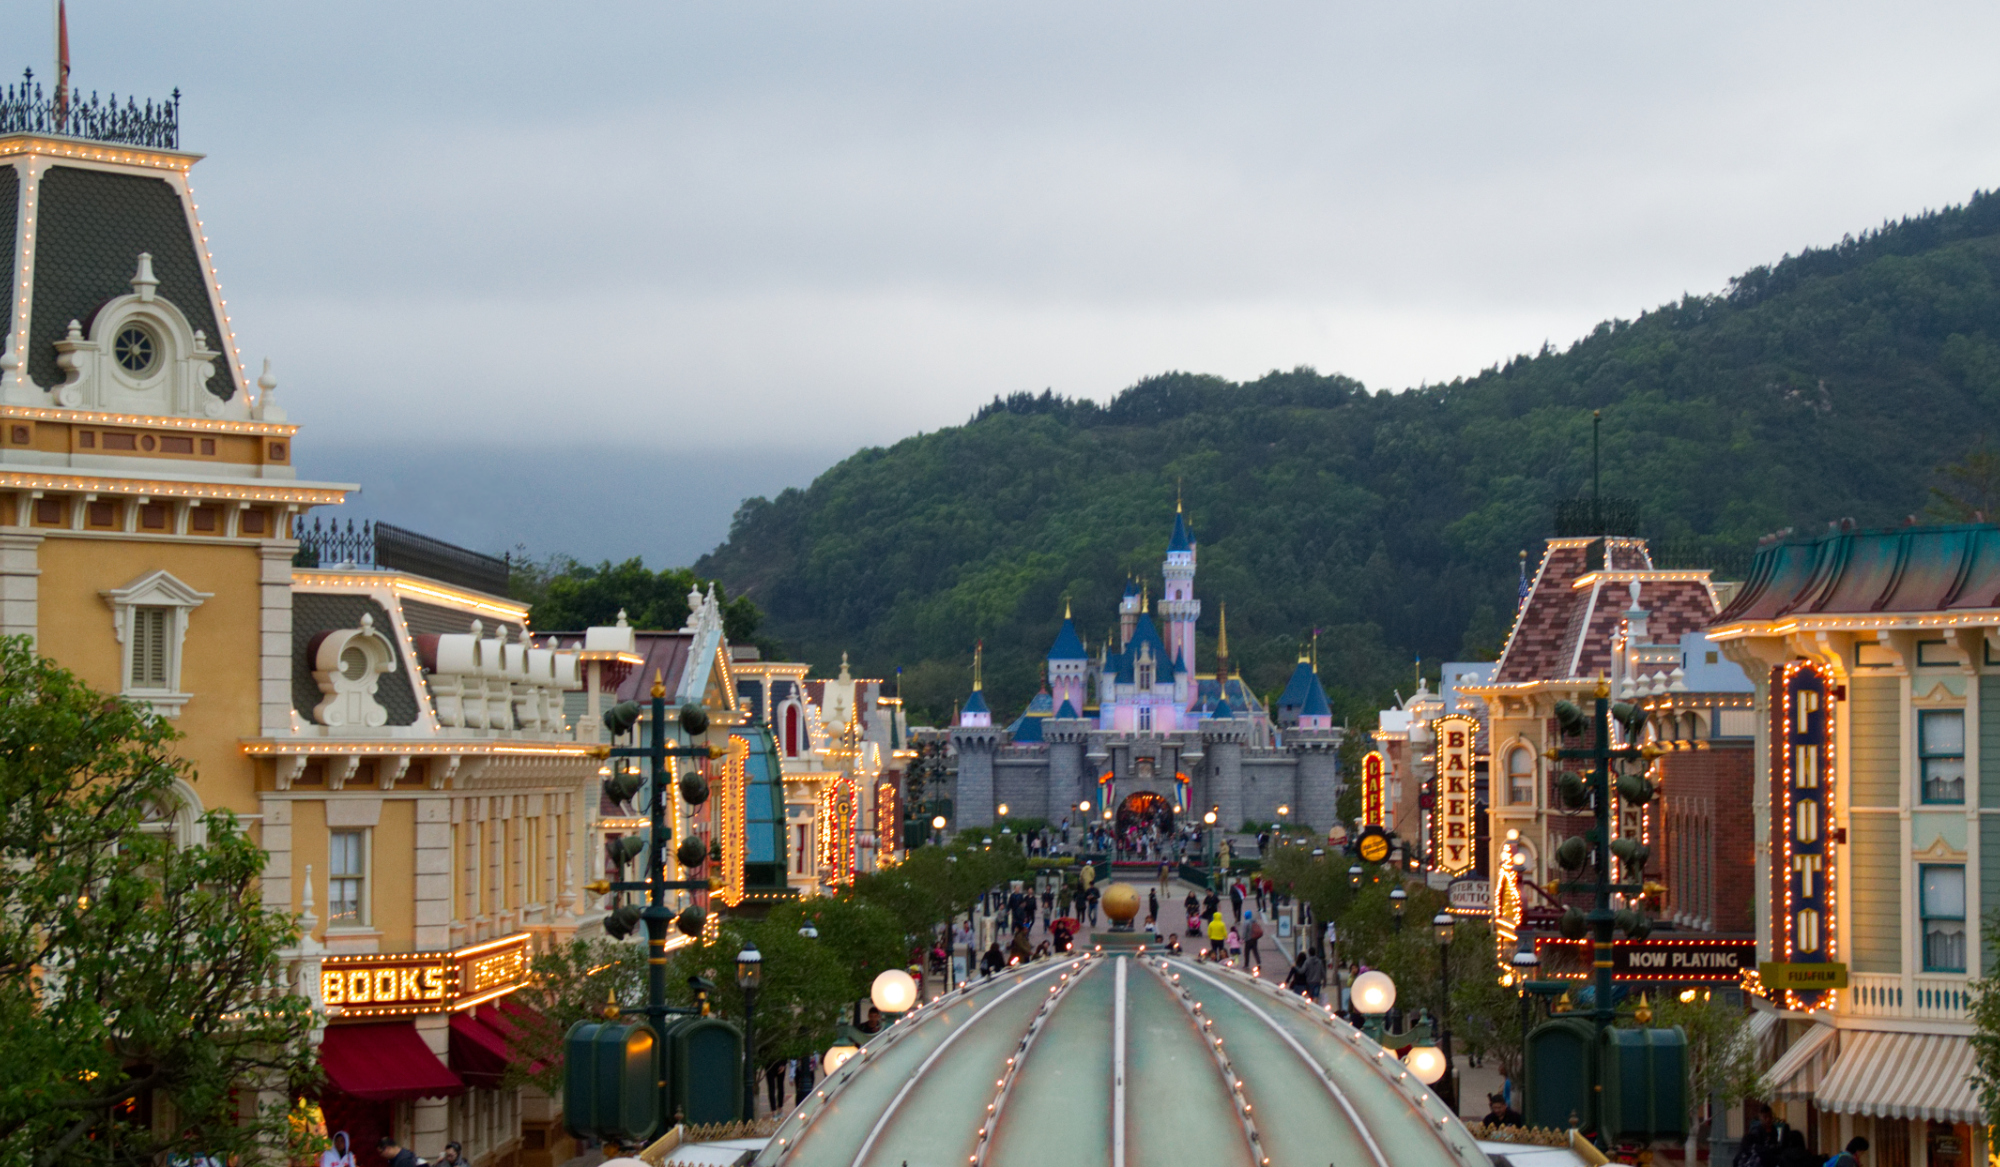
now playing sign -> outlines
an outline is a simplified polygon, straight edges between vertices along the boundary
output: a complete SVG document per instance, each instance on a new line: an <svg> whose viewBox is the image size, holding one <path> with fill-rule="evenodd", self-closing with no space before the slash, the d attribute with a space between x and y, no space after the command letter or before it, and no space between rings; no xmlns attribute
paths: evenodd
<svg viewBox="0 0 2000 1167"><path fill-rule="evenodd" d="M1617 940L1613 950L1613 980L1622 982L1659 981L1737 983L1743 973L1756 968L1756 942L1751 938L1648 939L1643 941ZM1570 951L1588 967L1590 957L1590 941L1538 941Z"/></svg>

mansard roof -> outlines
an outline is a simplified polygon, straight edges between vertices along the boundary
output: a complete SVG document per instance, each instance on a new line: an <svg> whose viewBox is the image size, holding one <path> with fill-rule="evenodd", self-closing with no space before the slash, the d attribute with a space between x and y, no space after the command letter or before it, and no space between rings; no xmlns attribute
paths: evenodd
<svg viewBox="0 0 2000 1167"><path fill-rule="evenodd" d="M1717 610L1707 571L1655 571L1644 539L1613 537L1550 539L1527 598L1494 671L1494 684L1515 684L1596 676L1610 670L1612 639L1630 601L1629 584L1640 583L1639 606L1650 611L1648 639L1657 644L1677 641L1683 633L1707 626Z"/></svg>
<svg viewBox="0 0 2000 1167"><path fill-rule="evenodd" d="M1794 537L1768 543L1757 550L1747 581L1715 621L1716 625L1829 615L1867 615L2000 608L2000 526L1982 523L1866 530L1834 530L1818 536Z"/></svg>

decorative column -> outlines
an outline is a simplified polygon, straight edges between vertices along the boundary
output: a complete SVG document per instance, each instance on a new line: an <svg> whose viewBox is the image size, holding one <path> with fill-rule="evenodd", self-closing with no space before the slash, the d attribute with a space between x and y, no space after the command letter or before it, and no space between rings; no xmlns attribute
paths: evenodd
<svg viewBox="0 0 2000 1167"><path fill-rule="evenodd" d="M0 535L0 635L26 635L33 643L38 631L38 553L44 536L25 530L12 530Z"/></svg>

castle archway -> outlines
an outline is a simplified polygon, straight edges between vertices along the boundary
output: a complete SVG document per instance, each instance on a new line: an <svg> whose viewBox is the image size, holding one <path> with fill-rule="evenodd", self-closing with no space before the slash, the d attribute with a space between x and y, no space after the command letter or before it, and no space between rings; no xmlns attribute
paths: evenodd
<svg viewBox="0 0 2000 1167"><path fill-rule="evenodd" d="M1174 823L1174 805L1162 794L1151 791L1139 791L1131 794L1120 802L1116 811L1116 826L1121 835L1131 828L1143 829L1153 825L1163 834L1171 833Z"/></svg>

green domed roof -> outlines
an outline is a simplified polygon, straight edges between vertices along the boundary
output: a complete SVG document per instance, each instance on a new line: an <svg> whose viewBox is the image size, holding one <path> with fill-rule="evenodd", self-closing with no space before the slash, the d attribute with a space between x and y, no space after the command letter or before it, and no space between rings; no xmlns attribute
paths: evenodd
<svg viewBox="0 0 2000 1167"><path fill-rule="evenodd" d="M884 1032L825 1081L782 1125L754 1162L759 1167L1096 1167L1325 1167L1486 1167L1490 1163L1461 1122L1390 1053L1319 1006L1238 971L1154 954L1108 952L1015 967L934 1001Z"/></svg>

